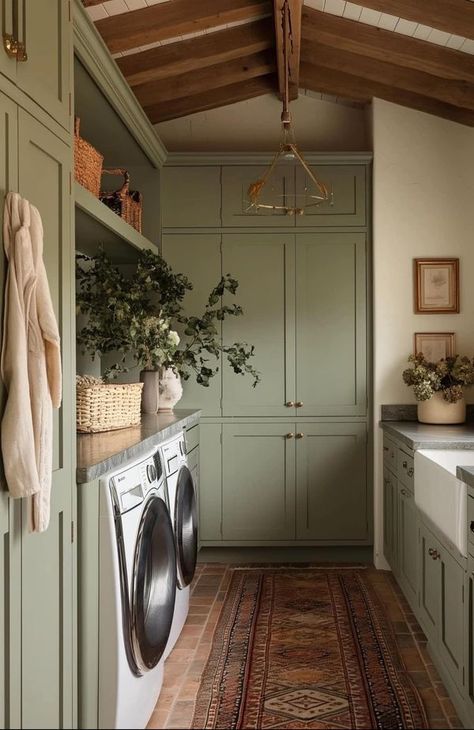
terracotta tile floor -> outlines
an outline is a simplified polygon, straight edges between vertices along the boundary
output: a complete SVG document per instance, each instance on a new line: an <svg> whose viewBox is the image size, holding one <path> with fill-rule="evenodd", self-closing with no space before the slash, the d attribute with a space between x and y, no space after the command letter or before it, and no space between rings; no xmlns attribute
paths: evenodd
<svg viewBox="0 0 474 730"><path fill-rule="evenodd" d="M199 564L193 585L189 617L180 638L165 664L165 677L162 692L148 727L154 729L191 728L195 699L210 649L213 634L231 575L230 566L216 563ZM455 709L431 660L426 648L426 639L408 604L390 573L368 568L368 575L386 609L387 615L393 624L399 647L407 669L418 689L426 707L430 728L462 728Z"/></svg>

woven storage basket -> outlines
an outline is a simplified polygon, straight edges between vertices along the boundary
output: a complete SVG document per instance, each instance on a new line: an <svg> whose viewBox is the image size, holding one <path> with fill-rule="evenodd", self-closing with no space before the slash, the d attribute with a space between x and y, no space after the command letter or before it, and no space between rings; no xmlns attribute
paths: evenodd
<svg viewBox="0 0 474 730"><path fill-rule="evenodd" d="M130 191L130 176L127 170L123 168L114 168L112 169L104 169L102 174L118 175L123 176L124 180L122 186L118 190L111 192L101 191L99 195L101 201L109 207L118 215L122 218L140 233L142 229L142 195L139 191Z"/></svg>
<svg viewBox="0 0 474 730"><path fill-rule="evenodd" d="M80 120L76 116L74 127L74 171L76 181L91 192L95 197L99 198L103 161L103 155L97 151L94 147L80 136Z"/></svg>
<svg viewBox="0 0 474 730"><path fill-rule="evenodd" d="M141 396L143 383L120 384L99 383L78 385L76 389L76 410L77 432L92 433L111 430L116 430L141 424Z"/></svg>

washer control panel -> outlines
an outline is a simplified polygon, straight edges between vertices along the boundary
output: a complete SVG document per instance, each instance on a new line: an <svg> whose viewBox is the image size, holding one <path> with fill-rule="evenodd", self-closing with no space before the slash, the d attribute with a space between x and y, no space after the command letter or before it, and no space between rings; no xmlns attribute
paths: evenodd
<svg viewBox="0 0 474 730"><path fill-rule="evenodd" d="M128 468L114 476L111 481L111 488L113 491L115 502L121 513L125 512L141 504L151 489L158 489L160 482L155 455L149 457L143 461Z"/></svg>
<svg viewBox="0 0 474 730"><path fill-rule="evenodd" d="M182 463L186 461L186 455L185 436L183 431L182 433L163 445L161 449L163 461L163 464L166 476L169 476L177 471L180 467Z"/></svg>

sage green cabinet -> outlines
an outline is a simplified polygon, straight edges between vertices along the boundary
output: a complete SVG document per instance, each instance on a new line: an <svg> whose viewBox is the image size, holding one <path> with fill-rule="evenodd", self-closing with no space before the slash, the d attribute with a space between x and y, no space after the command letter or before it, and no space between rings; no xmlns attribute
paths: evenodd
<svg viewBox="0 0 474 730"><path fill-rule="evenodd" d="M222 169L218 166L165 166L161 172L161 196L162 224L163 228L176 228L217 227L221 226L221 182L220 175Z"/></svg>
<svg viewBox="0 0 474 730"><path fill-rule="evenodd" d="M469 554L468 561L468 570L465 579L465 620L464 624L465 632L465 662L466 668L465 687L465 691L467 710L471 718L474 720L474 558Z"/></svg>
<svg viewBox="0 0 474 730"><path fill-rule="evenodd" d="M303 404L297 411L300 416L352 416L367 415L367 329L366 238L364 233L327 233L300 234L296 239L296 393L294 400Z"/></svg>
<svg viewBox="0 0 474 730"><path fill-rule="evenodd" d="M294 225L294 218L289 217L285 212L271 209L261 209L257 212L253 209L249 209L249 199L248 190L250 185L261 179L269 165L226 166L222 167L222 226L227 227L267 227L290 226ZM294 165L279 165L274 171L263 189L259 199L261 203L273 205L276 200L279 205L294 205Z"/></svg>
<svg viewBox="0 0 474 730"><path fill-rule="evenodd" d="M238 300L245 314L241 317L229 318L223 324L224 345L238 341L248 342L255 345L255 356L251 362L262 374L261 382L254 390L249 377L238 377L224 363L223 372L223 415L272 416L287 416L295 411L293 407L289 408L285 404L294 400L295 384L294 294L295 280L294 266L295 244L293 234L240 233L223 235L223 271L232 273L239 281Z"/></svg>
<svg viewBox="0 0 474 730"><path fill-rule="evenodd" d="M18 144L18 191L40 210L44 232L44 259L61 337L63 374L63 402L60 410L54 412L54 435L51 519L49 529L42 534L28 533L26 529L26 503L23 508L21 560L22 688L22 728L73 727L73 698L74 676L73 658L74 636L73 619L74 603L74 556L71 535L73 484L73 448L75 433L73 417L73 333L72 329L73 255L71 243L71 204L69 183L72 165L71 149L31 116L19 109Z"/></svg>
<svg viewBox="0 0 474 730"><path fill-rule="evenodd" d="M296 428L297 504L296 539L349 543L366 542L370 539L368 522L369 497L367 489L366 456L367 426L362 423L311 423L297 423Z"/></svg>
<svg viewBox="0 0 474 730"><path fill-rule="evenodd" d="M295 440L287 436L294 431L294 423L267 424L224 424L223 429L223 443L222 536L225 541L267 541L290 540L295 539Z"/></svg>
<svg viewBox="0 0 474 730"><path fill-rule="evenodd" d="M199 446L200 458L199 505L200 514L199 533L200 541L220 541L222 537L221 531L222 509L222 430L223 426L219 423L200 422L200 442Z"/></svg>
<svg viewBox="0 0 474 730"><path fill-rule="evenodd" d="M332 195L332 200L313 207L306 208L304 216L295 216L296 226L365 226L367 221L366 206L366 167L362 165L333 165L318 164L310 166L317 176L328 188ZM305 192L307 188L310 193L315 186L309 179L304 169L300 166L296 166L295 170L296 180L296 200L306 202Z"/></svg>
<svg viewBox="0 0 474 730"><path fill-rule="evenodd" d="M177 234L172 233L162 235L162 255L173 268L189 277L194 286L193 290L187 293L183 303L186 314L200 317L203 313L211 290L217 285L221 277L221 237L217 234ZM201 409L204 416L217 416L221 415L222 379L221 371L222 365L221 360L216 360L209 356L209 367L219 367L219 372L211 380L208 388L197 384L193 372L187 381L183 381L183 397L180 402L180 408L193 409Z"/></svg>
<svg viewBox="0 0 474 730"><path fill-rule="evenodd" d="M398 522L397 499L397 482L395 477L388 469L384 468L383 477L384 533L383 537L384 551L384 556L394 572L396 572L398 567L397 559L398 557Z"/></svg>
<svg viewBox="0 0 474 730"><path fill-rule="evenodd" d="M4 39L7 37L13 37L15 29L14 24L14 4L18 0L2 0L0 16L0 40L2 46L0 50L0 72L14 82L16 75L16 60L8 55L4 48Z"/></svg>
<svg viewBox="0 0 474 730"><path fill-rule="evenodd" d="M418 577L418 531L417 510L413 493L403 485L398 483L397 500L398 538L397 563L397 579L412 607L417 603Z"/></svg>

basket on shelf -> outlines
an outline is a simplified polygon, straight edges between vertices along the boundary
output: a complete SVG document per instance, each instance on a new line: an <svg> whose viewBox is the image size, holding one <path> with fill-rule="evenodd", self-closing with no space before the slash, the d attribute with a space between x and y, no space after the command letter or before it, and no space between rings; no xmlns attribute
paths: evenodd
<svg viewBox="0 0 474 730"><path fill-rule="evenodd" d="M98 379L87 376L78 376L76 380L76 419L77 431L84 433L93 433L112 430L116 430L133 426L139 425L141 421L141 396L143 383L116 384L104 383Z"/></svg>
<svg viewBox="0 0 474 730"><path fill-rule="evenodd" d="M99 198L103 161L103 155L99 152L88 142L80 137L80 119L76 116L74 124L74 172L76 181L91 192L95 197Z"/></svg>
<svg viewBox="0 0 474 730"><path fill-rule="evenodd" d="M139 232L141 233L142 227L142 195L139 191L130 191L130 176L127 170L123 168L103 169L103 174L118 175L123 176L124 180L122 186L118 190L111 192L101 191L99 196L101 201Z"/></svg>

